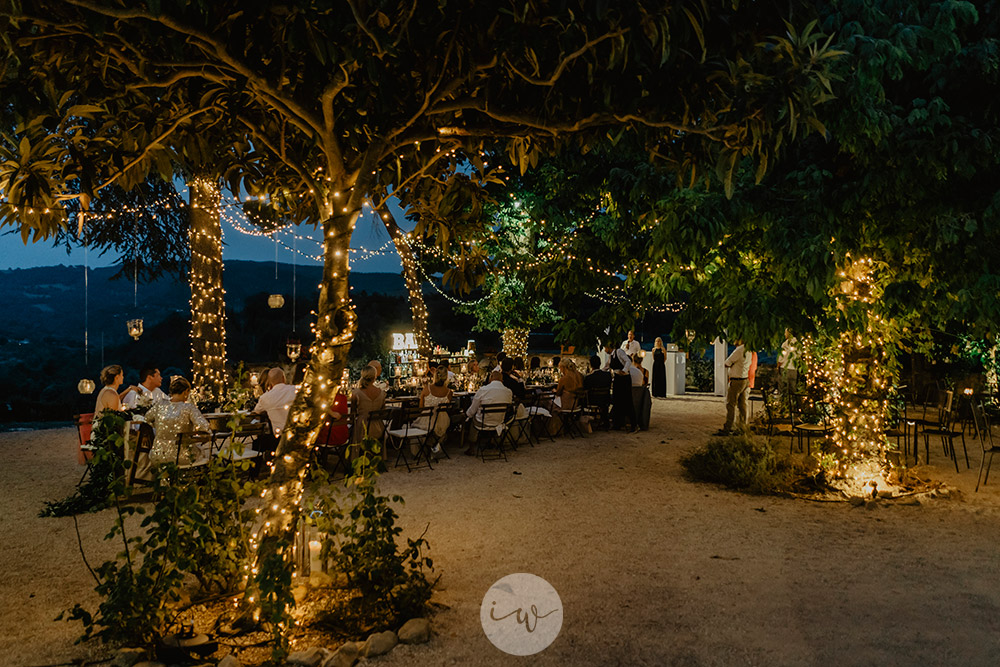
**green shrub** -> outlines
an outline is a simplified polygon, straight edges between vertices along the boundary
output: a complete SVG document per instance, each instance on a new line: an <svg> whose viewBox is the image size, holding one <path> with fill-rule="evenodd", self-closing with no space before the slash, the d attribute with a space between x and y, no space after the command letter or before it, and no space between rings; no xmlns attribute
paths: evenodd
<svg viewBox="0 0 1000 667"><path fill-rule="evenodd" d="M744 433L728 437L714 438L701 448L681 458L682 465L694 479L722 484L731 488L757 494L773 493L789 487L794 475L794 469L788 461L778 457L769 443L756 440L749 434Z"/></svg>

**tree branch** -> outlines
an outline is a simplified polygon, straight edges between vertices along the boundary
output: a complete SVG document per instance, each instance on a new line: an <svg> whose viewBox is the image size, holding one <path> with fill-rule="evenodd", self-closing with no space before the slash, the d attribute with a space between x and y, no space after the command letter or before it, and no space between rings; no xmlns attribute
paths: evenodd
<svg viewBox="0 0 1000 667"><path fill-rule="evenodd" d="M562 60L548 79L541 79L527 75L521 72L511 63L506 63L511 70L527 82L533 85L542 86L553 86L561 76L570 63L583 55L588 51L603 41L623 35L628 32L629 28L624 28L612 33L608 33L598 38L586 42L581 48L567 56Z"/></svg>
<svg viewBox="0 0 1000 667"><path fill-rule="evenodd" d="M376 48L378 58L383 57L386 53L376 36L370 31L365 21L360 15L358 8L353 0L346 0L359 27L371 40Z"/></svg>

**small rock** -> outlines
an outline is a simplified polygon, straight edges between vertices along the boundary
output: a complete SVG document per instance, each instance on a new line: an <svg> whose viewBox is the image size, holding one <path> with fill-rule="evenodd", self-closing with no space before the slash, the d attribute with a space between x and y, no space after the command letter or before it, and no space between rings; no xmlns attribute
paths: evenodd
<svg viewBox="0 0 1000 667"><path fill-rule="evenodd" d="M145 660L146 656L146 650L141 648L122 648L117 653L112 662L112 667L132 667L139 662Z"/></svg>
<svg viewBox="0 0 1000 667"><path fill-rule="evenodd" d="M381 655L387 653L395 647L398 642L398 638L395 632L389 631L379 633L375 633L369 636L361 650L361 655L366 658Z"/></svg>
<svg viewBox="0 0 1000 667"><path fill-rule="evenodd" d="M874 510L879 507L879 503L874 500L870 500L865 502L865 509L870 510Z"/></svg>
<svg viewBox="0 0 1000 667"><path fill-rule="evenodd" d="M402 626L398 632L398 638L401 643L408 644L426 643L430 637L430 622L425 618L415 618L408 621Z"/></svg>
<svg viewBox="0 0 1000 667"><path fill-rule="evenodd" d="M847 500L852 506L857 507L861 506L865 504L865 499L861 497L852 497Z"/></svg>
<svg viewBox="0 0 1000 667"><path fill-rule="evenodd" d="M358 661L360 650L360 646L355 642L347 642L340 646L327 661L323 663L322 667L352 667Z"/></svg>
<svg viewBox="0 0 1000 667"><path fill-rule="evenodd" d="M296 603L300 603L307 597L308 593L308 587L299 585L293 588L293 596Z"/></svg>
<svg viewBox="0 0 1000 667"><path fill-rule="evenodd" d="M234 656L231 654L226 656L219 661L217 667L243 667L241 662Z"/></svg>
<svg viewBox="0 0 1000 667"><path fill-rule="evenodd" d="M156 661L143 661L135 663L133 667L167 667L164 663Z"/></svg>
<svg viewBox="0 0 1000 667"><path fill-rule="evenodd" d="M334 581L333 577L329 574L324 572L311 573L309 580L310 586L315 587L329 587L333 585Z"/></svg>
<svg viewBox="0 0 1000 667"><path fill-rule="evenodd" d="M303 667L318 667L322 664L330 657L331 653L328 649L317 647L313 647L305 650L293 652L286 659L286 663L292 665L299 665Z"/></svg>

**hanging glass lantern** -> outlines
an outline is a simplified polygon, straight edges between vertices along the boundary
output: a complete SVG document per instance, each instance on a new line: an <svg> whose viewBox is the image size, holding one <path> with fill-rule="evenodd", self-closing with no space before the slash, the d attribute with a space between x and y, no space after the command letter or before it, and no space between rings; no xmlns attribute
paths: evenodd
<svg viewBox="0 0 1000 667"><path fill-rule="evenodd" d="M143 318L138 318L127 321L127 329L129 334L134 340L138 340L143 332Z"/></svg>
<svg viewBox="0 0 1000 667"><path fill-rule="evenodd" d="M288 339L286 346L286 353L290 360L295 361L297 360L301 353L301 344L298 340Z"/></svg>
<svg viewBox="0 0 1000 667"><path fill-rule="evenodd" d="M268 298L268 304L270 308L274 309L278 309L283 307L284 303L284 297L280 294L271 294Z"/></svg>
<svg viewBox="0 0 1000 667"><path fill-rule="evenodd" d="M91 394L95 389L95 383L91 380L86 378L79 381L78 386L78 390L80 394Z"/></svg>

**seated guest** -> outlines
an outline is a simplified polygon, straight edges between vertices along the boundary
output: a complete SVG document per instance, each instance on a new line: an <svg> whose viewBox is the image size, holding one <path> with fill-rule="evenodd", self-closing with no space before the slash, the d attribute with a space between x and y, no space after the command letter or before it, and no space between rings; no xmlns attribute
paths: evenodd
<svg viewBox="0 0 1000 667"><path fill-rule="evenodd" d="M268 443L265 438L262 444L269 445L272 450L286 425L290 408L296 393L296 387L286 383L284 371L280 368L276 367L269 370L266 379L265 386L267 390L262 394L253 410L254 413L266 412L272 427L275 441ZM268 449L260 449L260 451L268 451Z"/></svg>
<svg viewBox="0 0 1000 667"><path fill-rule="evenodd" d="M457 381L457 377L455 373L450 369L450 362L446 360L442 360L439 364L438 368L444 368L447 374L447 383L453 383ZM435 374L432 378L432 382L436 381L437 375Z"/></svg>
<svg viewBox="0 0 1000 667"><path fill-rule="evenodd" d="M363 369L358 387L352 390L351 401L355 418L355 429L353 441L359 443L367 436L377 439L381 439L383 434L383 425L379 423L367 423L370 412L383 409L386 396L385 391L375 385L376 369L369 365Z"/></svg>
<svg viewBox="0 0 1000 667"><path fill-rule="evenodd" d="M126 394L122 400L122 404L130 409L140 405L148 406L159 400L165 400L167 397L160 388L162 383L162 377L159 369L152 365L148 365L140 371L140 384Z"/></svg>
<svg viewBox="0 0 1000 667"><path fill-rule="evenodd" d="M540 357L536 356L532 356L529 362L529 372L534 372L540 370L541 364Z"/></svg>
<svg viewBox="0 0 1000 667"><path fill-rule="evenodd" d="M583 385L585 389L599 389L606 388L610 389L612 382L612 377L610 372L601 368L602 363L600 357L596 355L592 355L589 361L590 367L590 371L583 379Z"/></svg>
<svg viewBox="0 0 1000 667"><path fill-rule="evenodd" d="M560 409L573 410L576 406L576 401L575 392L583 387L583 376L580 374L572 360L568 359L560 360L559 366L560 376L555 391L555 395L553 400L553 404L556 408Z"/></svg>
<svg viewBox="0 0 1000 667"><path fill-rule="evenodd" d="M382 371L382 365L380 361L376 359L369 362L368 366L372 367L376 373L375 385L384 391L389 389L389 384L381 379Z"/></svg>
<svg viewBox="0 0 1000 667"><path fill-rule="evenodd" d="M642 380L642 386L645 387L649 385L649 376L648 371L643 364L643 359L639 353L632 355L631 359L634 367L640 371L643 377Z"/></svg>
<svg viewBox="0 0 1000 667"><path fill-rule="evenodd" d="M420 408L437 407L451 402L453 398L452 390L448 386L448 378L445 365L441 364L437 369L433 382L425 386L419 397ZM437 441L432 448L432 453L436 455L441 453L441 442L447 433L450 423L450 417L447 412L436 409L433 421L435 437ZM415 427L425 430L430 430L431 422L425 417L420 417L414 423Z"/></svg>
<svg viewBox="0 0 1000 667"><path fill-rule="evenodd" d="M513 370L511 374L515 377L523 380L526 374L525 371L525 362L523 357L519 357L513 360Z"/></svg>
<svg viewBox="0 0 1000 667"><path fill-rule="evenodd" d="M490 374L490 382L479 389L474 396L471 404L466 413L469 418L475 419L479 424L481 406L495 404L511 404L513 400L513 395L510 389L503 385L503 374L497 370ZM484 425L489 427L498 426L505 417L501 414L489 415L489 421ZM475 451L473 446L465 454L473 455Z"/></svg>
<svg viewBox="0 0 1000 667"><path fill-rule="evenodd" d="M519 400L524 398L526 391L524 383L513 375L513 370L514 360L507 356L500 364L502 376L502 382L504 386L511 390L514 397Z"/></svg>
<svg viewBox="0 0 1000 667"><path fill-rule="evenodd" d="M100 377L103 387L97 396L93 420L96 424L104 410L122 411L121 399L130 392L136 390L136 386L131 386L122 391L117 390L123 382L124 374L122 367L116 364L105 367L101 372Z"/></svg>
<svg viewBox="0 0 1000 667"><path fill-rule="evenodd" d="M496 356L496 366L492 370L496 371L497 370L501 370L502 361L507 358L507 354L503 351L500 351Z"/></svg>
<svg viewBox="0 0 1000 667"><path fill-rule="evenodd" d="M588 404L597 408L602 425L607 426L608 420L608 409L610 405L610 393L605 394L602 392L592 395L591 390L606 390L610 392L612 381L612 375L610 371L601 369L602 362L600 356L592 355L589 361L591 371L583 379L583 386L588 392Z"/></svg>
<svg viewBox="0 0 1000 667"><path fill-rule="evenodd" d="M182 452L178 452L178 434L198 431L207 433L210 427L208 422L195 405L187 402L191 392L191 382L180 376L173 376L169 385L169 399L155 403L146 414L146 420L155 430L155 438L149 455L148 466L144 466L140 460L136 476L141 479L149 479L152 467L160 464L177 462L182 465L188 465L196 461L200 453L197 449Z"/></svg>

